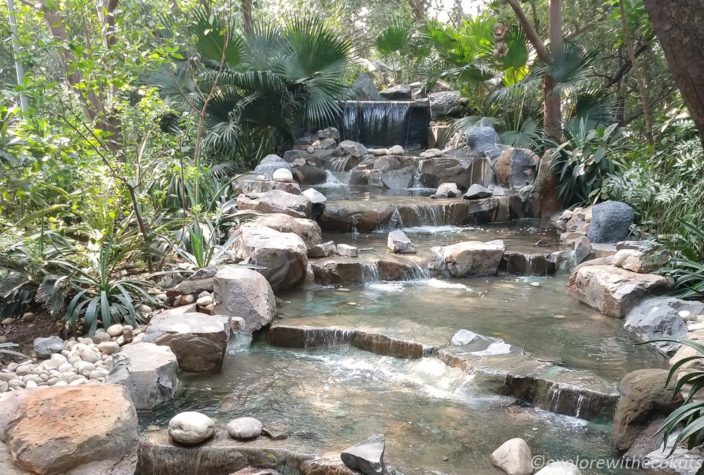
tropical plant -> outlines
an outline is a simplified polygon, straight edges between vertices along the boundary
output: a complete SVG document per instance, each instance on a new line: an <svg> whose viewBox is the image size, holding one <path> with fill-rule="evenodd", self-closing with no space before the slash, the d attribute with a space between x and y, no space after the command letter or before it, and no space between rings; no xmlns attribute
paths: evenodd
<svg viewBox="0 0 704 475"><path fill-rule="evenodd" d="M282 27L275 24L256 24L249 30L243 33L202 9L194 11L191 32L196 39L195 50L202 66L193 71L194 80L182 73L168 75L163 72L153 78L164 94L182 105L184 100L197 112L205 111L207 132L204 143L211 156L235 162L241 166L251 166L262 157L243 153L252 151L251 142L268 145L258 148L259 154L291 144L297 130L304 126L315 126L334 122L341 111L337 101L345 95L344 72L353 53L352 43L319 18L303 16L288 19Z"/></svg>
<svg viewBox="0 0 704 475"><path fill-rule="evenodd" d="M625 144L617 124L590 129L585 118L564 129L567 140L555 149L551 165L559 180L558 195L563 203L567 205L578 204L589 204L599 200L604 182L607 178L623 168L623 164L618 161L618 153L624 149Z"/></svg>
<svg viewBox="0 0 704 475"><path fill-rule="evenodd" d="M79 326L91 336L96 330L99 323L106 328L115 323L126 322L135 327L140 318L136 308L140 303L155 304L156 302L147 291L151 284L144 280L117 276L116 265L125 258L119 246L111 243L104 243L89 255L90 268L86 269L65 262L61 264L68 272L68 281L75 294L68 305L64 319L71 331L76 331Z"/></svg>
<svg viewBox="0 0 704 475"><path fill-rule="evenodd" d="M700 228L689 223L683 222L682 225L689 232L684 235L678 235L679 241L677 244L678 252L678 256L672 259L668 267L663 271L674 279L675 287L675 293L683 298L690 299L699 299L704 297L704 229Z"/></svg>

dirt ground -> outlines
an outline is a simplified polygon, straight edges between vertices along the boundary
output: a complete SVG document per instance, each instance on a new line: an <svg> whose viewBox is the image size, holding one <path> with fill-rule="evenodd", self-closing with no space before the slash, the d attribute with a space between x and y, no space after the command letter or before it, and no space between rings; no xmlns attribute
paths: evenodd
<svg viewBox="0 0 704 475"><path fill-rule="evenodd" d="M62 324L61 320L51 316L46 312L39 311L36 315L36 318L31 322L25 322L20 318L16 319L15 322L9 325L0 325L0 335L6 337L8 342L18 343L20 346L19 350L28 354L31 353L33 346L33 340L38 337L45 337L55 335L60 335L62 328Z"/></svg>

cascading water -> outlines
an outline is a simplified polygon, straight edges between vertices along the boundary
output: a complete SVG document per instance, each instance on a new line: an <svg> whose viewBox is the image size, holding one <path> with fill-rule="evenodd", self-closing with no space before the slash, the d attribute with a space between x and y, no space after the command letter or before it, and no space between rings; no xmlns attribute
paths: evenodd
<svg viewBox="0 0 704 475"><path fill-rule="evenodd" d="M401 145L407 148L417 148L424 147L427 142L427 129L430 117L427 107L418 107L409 101L345 101L341 103L342 111L339 127L342 138L359 142L369 146L386 146Z"/></svg>

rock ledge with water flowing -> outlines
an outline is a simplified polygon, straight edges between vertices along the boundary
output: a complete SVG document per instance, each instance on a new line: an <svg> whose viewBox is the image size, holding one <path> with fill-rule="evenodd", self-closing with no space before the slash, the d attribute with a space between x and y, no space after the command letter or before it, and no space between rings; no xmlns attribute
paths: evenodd
<svg viewBox="0 0 704 475"><path fill-rule="evenodd" d="M432 264L433 269L453 277L478 276L493 275L497 273L505 250L504 241L496 240L487 242L473 241L467 241L444 247L433 247L432 250L436 257Z"/></svg>

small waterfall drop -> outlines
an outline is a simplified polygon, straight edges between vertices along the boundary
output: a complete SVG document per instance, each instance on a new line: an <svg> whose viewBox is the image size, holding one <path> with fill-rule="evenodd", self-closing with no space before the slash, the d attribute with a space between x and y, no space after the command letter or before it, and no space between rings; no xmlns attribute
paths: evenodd
<svg viewBox="0 0 704 475"><path fill-rule="evenodd" d="M329 170L325 171L326 176L326 180L323 186L330 187L338 187L347 186L346 182L341 181L335 173Z"/></svg>
<svg viewBox="0 0 704 475"><path fill-rule="evenodd" d="M340 131L343 139L353 140L369 146L390 146L399 144L405 146L409 135L408 131L411 102L403 101L343 101L342 106L343 112L341 118Z"/></svg>

